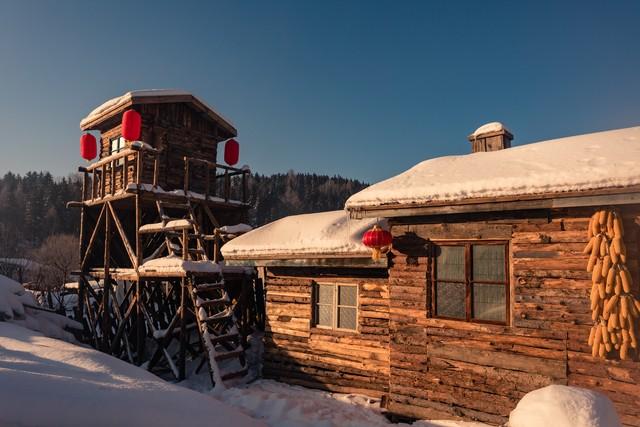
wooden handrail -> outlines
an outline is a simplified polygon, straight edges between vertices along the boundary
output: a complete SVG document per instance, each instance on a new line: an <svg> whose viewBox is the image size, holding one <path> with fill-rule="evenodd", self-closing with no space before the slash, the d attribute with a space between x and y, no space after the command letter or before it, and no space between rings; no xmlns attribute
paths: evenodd
<svg viewBox="0 0 640 427"><path fill-rule="evenodd" d="M159 186L160 156L161 151L147 145L148 144L135 143L120 152L103 158L87 167L79 167L78 170L84 174L86 179L85 188L82 192L82 201L101 199L108 195L114 196L116 192L116 185L119 184L121 189L126 189L129 184L142 184L144 179L143 173L145 162L153 161L153 175L150 182L155 189ZM232 192L231 179L235 176L242 176L241 186L237 188L238 196L243 203L247 202L248 189L247 180L250 170L237 168L212 162L208 160L184 156L183 187L185 194L190 192L194 183L192 178L193 170L191 163L205 166L205 181L204 185L205 199L209 200L212 195L227 201L231 200ZM129 167L134 167L133 176L129 178ZM217 184L219 179L223 179L222 188ZM116 169L121 169L119 180L117 174ZM211 194L211 184L213 178L213 194ZM107 178L109 178L109 183L107 188Z"/></svg>

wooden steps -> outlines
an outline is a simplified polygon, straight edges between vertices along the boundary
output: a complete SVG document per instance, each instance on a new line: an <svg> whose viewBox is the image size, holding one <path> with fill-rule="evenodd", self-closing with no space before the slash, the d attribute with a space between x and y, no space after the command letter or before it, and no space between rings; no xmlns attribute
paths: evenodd
<svg viewBox="0 0 640 427"><path fill-rule="evenodd" d="M248 372L240 335L237 329L233 312L233 305L225 289L223 277L217 282L193 284L191 288L191 294L202 341L203 347L207 349L207 358L211 377L214 382L216 378L226 381L244 377Z"/></svg>

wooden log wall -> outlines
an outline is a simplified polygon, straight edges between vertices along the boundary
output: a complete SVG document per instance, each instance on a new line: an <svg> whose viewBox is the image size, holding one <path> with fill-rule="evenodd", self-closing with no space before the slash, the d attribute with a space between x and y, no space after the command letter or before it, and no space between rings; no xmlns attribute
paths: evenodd
<svg viewBox="0 0 640 427"><path fill-rule="evenodd" d="M520 398L530 391L551 384L567 384L595 389L606 394L614 402L624 424L628 426L640 426L640 361L605 361L592 357L587 341L591 324L589 294L591 287L590 273L585 272L588 257L581 252L587 242L587 224L595 208L494 215L463 215L418 220L406 218L393 221L394 248L389 276L390 319L390 355L389 408L392 413L417 418L466 418L496 424L504 423ZM505 239L510 241L511 315L507 326L468 323L431 318L428 309L430 305L427 277L428 259L425 244L430 239ZM633 221L640 213L640 208L621 208L625 223L627 245L636 294L638 290L638 225Z"/></svg>
<svg viewBox="0 0 640 427"><path fill-rule="evenodd" d="M142 116L143 126L141 140L162 151L159 163L159 185L166 190L182 189L184 185L184 156L211 161L215 163L217 159L217 143L232 136L220 128L213 122L184 103L163 103L161 104L142 104L134 107ZM121 123L115 119L109 122L111 127L107 130L103 131L101 136L100 159L110 155L110 143L111 139L121 135ZM192 191L204 193L206 171L202 165L193 165L190 170ZM144 163L144 169L142 175L142 182L151 184L153 180L153 158L149 155ZM116 191L120 189L122 168L118 168L116 175ZM107 194L111 191L110 178L107 176ZM129 179L133 179L133 165L129 169Z"/></svg>
<svg viewBox="0 0 640 427"><path fill-rule="evenodd" d="M388 392L389 362L389 296L386 272L377 270L374 276L362 270L344 270L297 268L269 268L264 278L266 302L265 346L263 372L264 377L309 387L344 393L359 393L380 398ZM312 283L315 279L335 283L358 284L358 332L338 331L314 328L312 324Z"/></svg>

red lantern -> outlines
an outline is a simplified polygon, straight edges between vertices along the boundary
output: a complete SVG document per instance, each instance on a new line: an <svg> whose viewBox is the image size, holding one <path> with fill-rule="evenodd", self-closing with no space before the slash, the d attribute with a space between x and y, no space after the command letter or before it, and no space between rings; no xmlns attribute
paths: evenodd
<svg viewBox="0 0 640 427"><path fill-rule="evenodd" d="M380 256L390 252L393 238L390 232L381 228L377 225L374 225L373 228L365 232L362 238L362 243L366 246L372 249L372 259L376 260L380 258Z"/></svg>
<svg viewBox="0 0 640 427"><path fill-rule="evenodd" d="M89 161L93 160L97 154L97 149L96 138L92 134L86 133L81 136L80 141L80 151L81 157Z"/></svg>
<svg viewBox="0 0 640 427"><path fill-rule="evenodd" d="M239 143L234 139L229 139L225 144L224 156L224 160L228 165L232 166L238 163L239 157Z"/></svg>
<svg viewBox="0 0 640 427"><path fill-rule="evenodd" d="M141 132L141 128L142 124L141 115L137 111L133 110L128 110L124 112L122 120L122 136L128 141L135 141L139 140Z"/></svg>

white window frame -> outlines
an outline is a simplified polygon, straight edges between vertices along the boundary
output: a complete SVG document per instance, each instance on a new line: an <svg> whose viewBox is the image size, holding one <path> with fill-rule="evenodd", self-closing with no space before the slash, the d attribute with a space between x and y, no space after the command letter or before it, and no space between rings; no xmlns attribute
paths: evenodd
<svg viewBox="0 0 640 427"><path fill-rule="evenodd" d="M109 143L109 156L120 152L126 148L126 140L121 136L117 136L119 137L110 138ZM121 166L124 162L124 158L121 158L116 161L116 166ZM116 148L114 150L114 144Z"/></svg>
<svg viewBox="0 0 640 427"><path fill-rule="evenodd" d="M356 333L359 331L359 285L355 283L329 282L321 281L312 281L312 325L314 328L349 332ZM322 325L318 323L318 305L330 305L328 304L320 304L318 300L318 289L320 285L333 287L333 300L331 304L332 312L332 326ZM342 328L338 327L338 315L340 307L352 308L355 309L355 328ZM356 291L356 297L355 306L347 305L339 305L339 287L353 287Z"/></svg>

